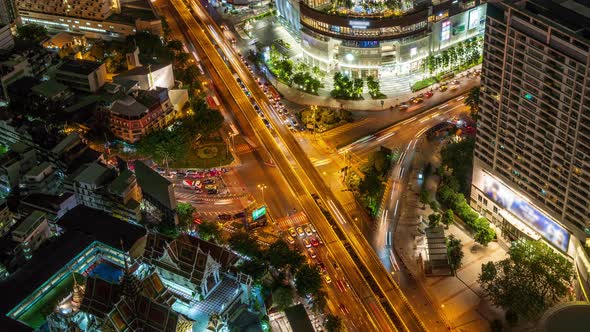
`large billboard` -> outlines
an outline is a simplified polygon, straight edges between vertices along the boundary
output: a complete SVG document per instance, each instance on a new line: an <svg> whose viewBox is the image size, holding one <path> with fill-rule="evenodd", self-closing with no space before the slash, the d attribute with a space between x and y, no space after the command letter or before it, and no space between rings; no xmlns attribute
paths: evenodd
<svg viewBox="0 0 590 332"><path fill-rule="evenodd" d="M480 18L480 11L479 7L470 11L468 17L468 30L474 29L475 28L479 26Z"/></svg>
<svg viewBox="0 0 590 332"><path fill-rule="evenodd" d="M441 35L441 41L445 41L450 39L450 37L451 21L449 20L442 22Z"/></svg>
<svg viewBox="0 0 590 332"><path fill-rule="evenodd" d="M486 196L497 204L517 217L562 251L567 252L570 236L567 230L554 221L505 185L490 175L480 171L480 175L476 177L476 186L483 190Z"/></svg>

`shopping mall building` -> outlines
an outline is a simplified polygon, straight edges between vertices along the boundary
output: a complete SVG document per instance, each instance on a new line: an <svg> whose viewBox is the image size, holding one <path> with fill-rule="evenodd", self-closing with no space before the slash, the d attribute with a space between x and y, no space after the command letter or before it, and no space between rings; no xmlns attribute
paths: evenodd
<svg viewBox="0 0 590 332"><path fill-rule="evenodd" d="M357 0L338 1L332 0L276 0L277 11L295 31L300 31L301 44L305 61L326 71L341 71L349 73L354 77L376 75L385 71L400 75L404 75L421 70L422 60L431 54L435 54L456 43L484 32L486 4L478 0L473 1L465 0L444 1L430 0L377 0L370 3Z"/></svg>

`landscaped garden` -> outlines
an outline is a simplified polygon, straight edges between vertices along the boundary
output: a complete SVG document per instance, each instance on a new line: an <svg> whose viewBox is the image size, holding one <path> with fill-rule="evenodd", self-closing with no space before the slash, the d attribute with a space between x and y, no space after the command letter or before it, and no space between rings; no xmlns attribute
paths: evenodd
<svg viewBox="0 0 590 332"><path fill-rule="evenodd" d="M299 113L299 116L305 128L315 130L316 133L320 133L334 128L352 121L352 112L340 109L337 110L320 107L315 107L313 106Z"/></svg>

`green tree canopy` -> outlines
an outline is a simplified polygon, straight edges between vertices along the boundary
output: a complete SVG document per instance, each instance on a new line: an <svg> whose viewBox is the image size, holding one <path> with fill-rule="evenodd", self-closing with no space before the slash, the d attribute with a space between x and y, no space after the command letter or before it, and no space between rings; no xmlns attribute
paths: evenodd
<svg viewBox="0 0 590 332"><path fill-rule="evenodd" d="M508 253L510 257L498 262L489 262L482 265L482 270L478 280L484 293L495 305L511 311L520 316L530 319L536 319L546 310L560 301L568 294L574 275L574 271L572 263L562 255L556 252L541 241L534 241L521 239L512 243Z"/></svg>
<svg viewBox="0 0 590 332"><path fill-rule="evenodd" d="M46 39L48 34L47 30L44 26L36 24L25 24L27 25L18 26L16 35L17 39L24 41L28 41L37 43Z"/></svg>
<svg viewBox="0 0 590 332"><path fill-rule="evenodd" d="M271 244L267 251L267 254L270 265L271 265L278 269L282 269L290 266L293 270L297 270L305 260L303 256L298 252L290 249L289 245L284 240L280 239L275 242Z"/></svg>
<svg viewBox="0 0 590 332"><path fill-rule="evenodd" d="M462 250L462 244L460 239L458 239L453 235L449 235L446 239L446 244L449 261L451 268L454 274L461 267L464 254Z"/></svg>
<svg viewBox="0 0 590 332"><path fill-rule="evenodd" d="M194 217L195 209L190 203L178 202L176 210L178 215L179 225L181 228L185 229L190 226L193 222Z"/></svg>
<svg viewBox="0 0 590 332"><path fill-rule="evenodd" d="M469 91L469 92L468 96L464 99L464 104L470 108L470 113L472 118L476 121L477 121L477 116L479 109L479 105L480 87L478 86L473 88Z"/></svg>
<svg viewBox="0 0 590 332"><path fill-rule="evenodd" d="M325 326L327 332L340 332L344 330L344 325L343 327L342 319L338 316L336 316L331 314L327 314L326 317L326 321L324 325L324 328Z"/></svg>
<svg viewBox="0 0 590 332"><path fill-rule="evenodd" d="M433 213L428 216L429 226L430 228L434 228L438 227L441 221L441 215L437 213Z"/></svg>
<svg viewBox="0 0 590 332"><path fill-rule="evenodd" d="M263 276L267 273L268 267L265 261L257 258L254 258L249 260L243 260L237 267L239 271L245 274L250 275L255 283L260 283Z"/></svg>
<svg viewBox="0 0 590 332"><path fill-rule="evenodd" d="M441 222L446 226L447 226L451 225L454 221L454 214L452 210L451 209L447 209L442 215Z"/></svg>
<svg viewBox="0 0 590 332"><path fill-rule="evenodd" d="M232 249L241 254L252 258L255 257L261 257L261 250L256 240L252 237L246 232L236 232L231 235L228 241L229 244Z"/></svg>
<svg viewBox="0 0 590 332"><path fill-rule="evenodd" d="M204 240L208 241L215 240L216 242L220 242L221 240L221 230L217 222L213 221L203 221L202 223L198 225L198 229L199 237Z"/></svg>
<svg viewBox="0 0 590 332"><path fill-rule="evenodd" d="M309 294L315 295L321 289L322 285L322 280L321 275L317 267L309 264L303 264L297 272L295 276L295 282L297 291L300 296L305 296Z"/></svg>
<svg viewBox="0 0 590 332"><path fill-rule="evenodd" d="M277 307L279 311L283 311L289 307L293 304L294 297L293 290L290 286L280 286L274 290L272 294L273 304Z"/></svg>

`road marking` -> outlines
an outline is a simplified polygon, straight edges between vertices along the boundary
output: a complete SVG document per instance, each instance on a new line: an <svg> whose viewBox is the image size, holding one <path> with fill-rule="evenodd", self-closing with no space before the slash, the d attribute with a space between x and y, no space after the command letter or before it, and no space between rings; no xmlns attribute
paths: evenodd
<svg viewBox="0 0 590 332"><path fill-rule="evenodd" d="M399 202L399 198L396 202L396 204L394 210L394 216L395 218L397 211Z"/></svg>
<svg viewBox="0 0 590 332"><path fill-rule="evenodd" d="M378 142L388 138L396 134L396 132L392 132L390 133L389 133L377 139Z"/></svg>
<svg viewBox="0 0 590 332"><path fill-rule="evenodd" d="M443 109L449 106L449 104L445 104L441 106L437 109Z"/></svg>
<svg viewBox="0 0 590 332"><path fill-rule="evenodd" d="M400 178L403 177L404 169L406 168L402 168L400 172L400 177L399 175Z"/></svg>
<svg viewBox="0 0 590 332"><path fill-rule="evenodd" d="M462 96L458 98L457 97L456 101L460 101L464 99L465 97L466 96Z"/></svg>
<svg viewBox="0 0 590 332"><path fill-rule="evenodd" d="M415 149L416 145L418 141L419 140L415 140L412 148Z"/></svg>
<svg viewBox="0 0 590 332"><path fill-rule="evenodd" d="M332 200L328 200L328 205L330 205L330 206L335 213L336 216L339 222L344 225L345 224L347 223L345 217L344 219L340 212L336 207Z"/></svg>

